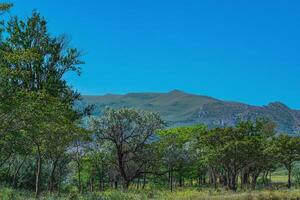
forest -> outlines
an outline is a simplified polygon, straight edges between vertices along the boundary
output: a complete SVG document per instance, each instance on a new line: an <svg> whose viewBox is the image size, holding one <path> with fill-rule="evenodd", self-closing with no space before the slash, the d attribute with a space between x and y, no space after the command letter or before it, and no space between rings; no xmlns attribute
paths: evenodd
<svg viewBox="0 0 300 200"><path fill-rule="evenodd" d="M107 107L100 117L91 116L93 105L78 109L77 102L81 100L81 95L64 80L65 74L74 73L80 76L83 64L81 52L69 45L68 39L64 35L54 36L49 33L46 20L40 13L34 12L26 20L15 16L8 17L12 4L1 3L0 74L0 199L162 199L211 199L250 199L295 199L300 197L300 192L296 189L300 182L300 171L297 164L300 159L300 137L276 132L276 124L266 119L258 119L254 121L241 121L234 127L209 128L202 124L182 127L169 127L157 113L130 108L115 109ZM285 181L273 181L272 175L280 170L284 171Z"/></svg>

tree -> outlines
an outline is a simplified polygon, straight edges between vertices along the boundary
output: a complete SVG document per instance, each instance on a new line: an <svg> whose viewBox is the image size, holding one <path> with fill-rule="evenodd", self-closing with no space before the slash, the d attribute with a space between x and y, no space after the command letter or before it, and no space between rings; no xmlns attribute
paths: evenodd
<svg viewBox="0 0 300 200"><path fill-rule="evenodd" d="M102 140L97 140L97 142L93 142L88 149L86 153L87 160L89 161L89 166L90 166L89 170L90 179L94 182L96 178L98 181L99 191L103 191L104 190L105 182L106 180L112 182L112 180L108 180L113 177L110 177L109 176L110 174L114 174L115 184L116 182L116 177L117 173L115 169L114 161L112 160L113 158L113 150L111 146L111 143L105 140L101 141Z"/></svg>
<svg viewBox="0 0 300 200"><path fill-rule="evenodd" d="M242 181L246 184L248 183L248 176L252 174L253 187L255 186L257 178L262 171L262 170L267 169L272 161L266 150L270 140L274 134L274 128L273 124L263 120L258 120L255 122L242 122L236 127L229 127L212 129L207 135L203 135L202 142L206 156L206 162L210 167L214 182L216 187L217 181L217 175L221 176L223 184L228 186L230 190L237 191L237 179L239 174L243 172L244 177L242 177Z"/></svg>
<svg viewBox="0 0 300 200"><path fill-rule="evenodd" d="M241 177L242 186L248 185L250 182L250 176L252 179L252 188L254 189L256 186L257 179L262 172L271 170L274 165L274 157L272 153L268 149L271 144L271 139L275 134L275 124L266 120L257 119L255 122L251 121L243 121L238 124L237 128L239 132L243 133L244 137L245 150L245 162L244 160L245 165L242 170Z"/></svg>
<svg viewBox="0 0 300 200"><path fill-rule="evenodd" d="M60 102L60 104L56 105L56 109L55 113L57 117L57 122L56 126L52 126L48 133L46 135L46 140L47 142L45 146L46 155L47 159L51 161L51 170L49 180L49 190L51 193L54 189L55 179L55 174L60 163L66 156L67 152L75 141L81 140L89 133L80 127L80 122L77 115L69 105L65 105Z"/></svg>
<svg viewBox="0 0 300 200"><path fill-rule="evenodd" d="M202 134L206 132L205 126L199 125L187 127L179 127L167 129L159 132L158 153L162 167L161 171L167 171L169 174L169 183L171 191L173 190L173 185L174 173L177 173L179 185L181 188L184 184L184 180L185 176L192 174L195 166L200 156L199 153L199 139Z"/></svg>
<svg viewBox="0 0 300 200"><path fill-rule="evenodd" d="M13 5L14 4L8 3L0 3L0 14L2 14L7 11L10 10Z"/></svg>
<svg viewBox="0 0 300 200"><path fill-rule="evenodd" d="M2 147L7 146L11 148L1 150L4 156L3 160L11 156L11 152L15 152L15 149L19 148L19 152L29 152L36 157L36 197L39 193L40 189L40 176L42 168L42 161L46 155L53 160L53 166L50 174L49 186L51 191L58 157L62 155L74 138L72 135L82 131L76 124L84 112L75 111L73 108L74 102L80 98L79 94L71 89L71 88L64 79L65 74L72 71L80 74L80 68L77 66L83 63L79 60L80 54L78 50L69 47L66 38L62 36L58 37L53 37L48 33L46 20L35 12L26 20L21 20L16 17L12 17L8 22L3 25L4 37L0 44L0 117L3 121L0 130L0 141ZM7 10L10 6L1 4L0 8ZM29 146L31 149L25 151Z"/></svg>
<svg viewBox="0 0 300 200"><path fill-rule="evenodd" d="M113 148L112 150L115 158L115 163L120 174L123 179L123 185L126 190L133 180L146 172L147 168L150 167L153 160L153 151L151 147L156 140L155 133L163 127L163 122L158 114L126 108L118 110L110 108L107 108L100 119L94 119L92 122L92 127L96 133L97 141L95 142L100 142L103 140L110 142Z"/></svg>
<svg viewBox="0 0 300 200"><path fill-rule="evenodd" d="M288 135L284 134L286 135L280 135L274 138L273 143L273 150L277 158L278 162L284 165L288 172L288 188L291 188L292 183L291 180L291 176L293 168L296 162L300 160L300 138L298 137Z"/></svg>
<svg viewBox="0 0 300 200"><path fill-rule="evenodd" d="M71 89L63 78L66 73L72 71L80 74L80 69L78 66L84 62L79 60L80 54L77 49L68 47L68 44L66 38L62 36L58 37L53 37L48 33L46 20L38 13L34 12L26 21L20 20L16 17L11 18L5 25L5 39L1 44L0 52L1 60L1 66L2 78L9 82L15 89L20 89L32 91L45 90L53 96L61 98L64 102L72 103L78 99L79 95Z"/></svg>
<svg viewBox="0 0 300 200"><path fill-rule="evenodd" d="M68 146L74 141L74 137L82 132L82 129L74 123L73 118L76 117L74 112L71 106L62 102L57 98L43 92L27 92L18 94L22 100L22 103L16 108L18 112L16 114L17 123L22 125L18 131L21 135L19 136L26 142L26 146L30 146L32 154L36 156L36 195L39 195L40 190L42 163L43 158L47 155L50 155L56 161L60 158L67 149ZM54 164L52 171L54 171L57 163ZM53 181L53 175L50 180Z"/></svg>
<svg viewBox="0 0 300 200"><path fill-rule="evenodd" d="M242 136L236 129L230 127L226 128L217 128L210 131L207 135L203 136L202 140L204 145L206 146L205 150L207 157L207 162L210 167L212 175L213 181L216 188L217 180L217 171L224 170L225 174L226 180L227 185L231 190L236 191L237 187L237 176L239 172L244 166L242 162L244 154L243 153L242 143L239 142ZM222 169L217 169L220 167Z"/></svg>

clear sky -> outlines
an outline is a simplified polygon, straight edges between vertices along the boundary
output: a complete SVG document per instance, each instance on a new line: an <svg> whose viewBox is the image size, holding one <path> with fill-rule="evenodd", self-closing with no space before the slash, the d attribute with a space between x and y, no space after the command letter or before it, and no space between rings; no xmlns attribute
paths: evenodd
<svg viewBox="0 0 300 200"><path fill-rule="evenodd" d="M173 89L177 89L192 93L207 95L226 100L238 101L255 105L264 105L274 101L280 101L293 108L300 109L300 1L284 0L239 0L233 1L227 0L79 0L14 0L15 6L11 13L28 17L33 9L41 12L49 22L50 31L55 35L64 33L72 39L72 45L78 48L84 52L83 60L87 63L83 66L83 75L78 78L71 76L66 77L73 86L84 94L91 94L98 95L108 93L120 93L150 91L165 92Z"/></svg>

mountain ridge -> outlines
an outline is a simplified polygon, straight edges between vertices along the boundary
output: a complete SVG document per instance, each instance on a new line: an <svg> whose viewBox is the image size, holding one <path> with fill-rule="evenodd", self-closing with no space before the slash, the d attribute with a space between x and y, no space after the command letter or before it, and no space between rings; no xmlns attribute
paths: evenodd
<svg viewBox="0 0 300 200"><path fill-rule="evenodd" d="M275 122L277 125L277 130L280 132L284 132L290 134L297 134L300 130L300 110L292 109L283 103L277 101L261 106L250 105L245 103L230 101L225 101L207 96L187 93L179 90L173 90L166 93L152 92L148 92L120 94L90 95L84 95L81 105L95 104L94 115L100 115L104 108L108 106L115 108L130 107L151 111L159 113L169 126L181 126L201 123L205 124L209 127L215 127L228 125L230 126L234 125L241 120L254 120L258 118L265 118Z"/></svg>

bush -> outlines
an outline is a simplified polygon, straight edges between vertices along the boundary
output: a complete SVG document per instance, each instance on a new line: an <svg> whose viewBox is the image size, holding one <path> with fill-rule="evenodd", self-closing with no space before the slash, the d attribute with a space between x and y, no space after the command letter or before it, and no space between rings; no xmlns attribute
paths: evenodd
<svg viewBox="0 0 300 200"><path fill-rule="evenodd" d="M5 188L1 190L0 193L0 199L3 200L1 199L6 200L14 200L16 199L15 196L13 189L7 188Z"/></svg>

